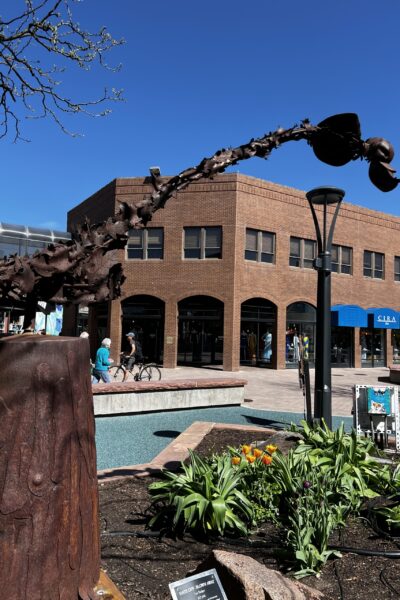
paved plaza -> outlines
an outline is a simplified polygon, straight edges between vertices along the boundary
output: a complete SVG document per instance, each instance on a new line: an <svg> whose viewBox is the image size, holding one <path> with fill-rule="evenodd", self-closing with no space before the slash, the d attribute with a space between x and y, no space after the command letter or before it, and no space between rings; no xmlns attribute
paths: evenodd
<svg viewBox="0 0 400 600"><path fill-rule="evenodd" d="M221 377L233 377L247 380L245 391L246 407L261 410L267 410L302 413L304 409L304 400L302 391L299 385L298 373L296 369L275 370L251 367L244 367L239 371L233 372L225 371L217 367L204 368L182 367L174 369L162 369L162 380L168 380L177 379ZM351 416L352 402L352 390L354 385L389 385L389 368L383 368L367 369L355 368L349 369L332 369L332 414L339 416ZM312 397L312 403L315 371L311 369L310 374Z"/></svg>

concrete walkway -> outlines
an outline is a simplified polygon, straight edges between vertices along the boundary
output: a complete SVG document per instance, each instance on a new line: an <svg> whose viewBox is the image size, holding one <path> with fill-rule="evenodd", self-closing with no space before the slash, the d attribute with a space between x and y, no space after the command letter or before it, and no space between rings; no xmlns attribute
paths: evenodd
<svg viewBox="0 0 400 600"><path fill-rule="evenodd" d="M302 391L299 386L297 369L274 370L252 367L242 367L240 371L233 372L225 371L217 367L208 368L178 367L174 369L162 369L162 378L166 380L194 378L198 379L216 377L231 377L242 378L248 381L245 390L246 407L261 410L267 410L302 413L304 408L304 400ZM332 369L332 414L339 416L351 416L352 402L352 390L354 385L389 385L389 368L364 369ZM313 368L310 372L313 404L314 372Z"/></svg>

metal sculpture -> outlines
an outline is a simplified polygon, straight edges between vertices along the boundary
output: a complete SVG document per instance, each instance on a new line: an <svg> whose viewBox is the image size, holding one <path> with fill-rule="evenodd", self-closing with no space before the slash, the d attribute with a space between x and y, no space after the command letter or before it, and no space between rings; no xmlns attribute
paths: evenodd
<svg viewBox="0 0 400 600"><path fill-rule="evenodd" d="M11 600L26 600L33 598L67 598L71 600L95 600L100 561L94 420L89 371L89 344L82 338L75 338L22 335L0 340L0 418L3 425L0 436L1 457L0 464L0 567L3 595ZM281 129L234 149L220 150L212 157L164 182L156 170L150 170L154 192L135 206L122 203L118 214L97 225L83 224L72 241L53 244L29 257L11 256L0 261L0 298L26 303L25 317L35 312L37 300L89 304L119 297L124 279L117 252L127 244L129 229L144 227L173 194L199 179L211 177L242 160L256 156L267 158L272 150L289 141L307 140L320 160L338 166L359 158L366 158L370 163L370 178L383 192L394 188L398 182L390 165L394 153L390 144L378 137L362 142L357 115L334 116L313 127L307 120L289 130Z"/></svg>
<svg viewBox="0 0 400 600"><path fill-rule="evenodd" d="M362 141L358 116L352 112L329 117L314 127L306 118L300 125L287 129L280 128L236 148L218 150L211 158L205 158L195 167L188 168L172 178L164 180L156 169L151 169L150 179L154 189L153 193L135 205L122 204L118 213L99 224L91 224L87 221L78 229L72 241L55 243L29 257L12 256L4 258L0 263L0 298L23 302L34 311L38 300L87 305L120 297L124 277L117 252L127 244L129 229L145 227L156 211L164 207L169 198L195 181L205 178L212 178L229 167L254 156L266 159L273 150L290 141L306 140L319 160L334 166L341 166L352 160L365 159L370 163L369 172L371 181L382 191L386 192L395 188L399 181L395 176L395 170L389 165L395 153L391 144L382 138L372 138Z"/></svg>

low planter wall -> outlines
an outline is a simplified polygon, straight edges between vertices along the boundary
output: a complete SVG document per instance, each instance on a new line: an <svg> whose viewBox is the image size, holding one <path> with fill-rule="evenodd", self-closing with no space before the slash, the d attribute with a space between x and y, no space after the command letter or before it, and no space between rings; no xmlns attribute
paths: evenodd
<svg viewBox="0 0 400 600"><path fill-rule="evenodd" d="M398 384L400 384L400 365L393 365L389 367L389 378L390 382Z"/></svg>
<svg viewBox="0 0 400 600"><path fill-rule="evenodd" d="M203 379L149 382L126 382L122 383L98 384L93 385L94 412L96 416L107 415L186 409L217 406L238 405L244 403L244 387L247 381L242 379L228 378L215 378L211 379Z"/></svg>

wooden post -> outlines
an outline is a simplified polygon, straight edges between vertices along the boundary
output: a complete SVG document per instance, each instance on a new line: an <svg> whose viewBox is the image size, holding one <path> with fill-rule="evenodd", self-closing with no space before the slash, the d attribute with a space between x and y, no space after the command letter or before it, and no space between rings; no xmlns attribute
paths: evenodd
<svg viewBox="0 0 400 600"><path fill-rule="evenodd" d="M87 339L34 335L18 335L0 340L0 569L1 595L9 600L87 600L96 598L94 588L99 578L100 562L94 414L89 368L89 345Z"/></svg>

